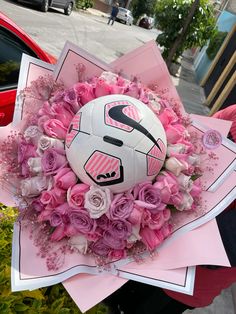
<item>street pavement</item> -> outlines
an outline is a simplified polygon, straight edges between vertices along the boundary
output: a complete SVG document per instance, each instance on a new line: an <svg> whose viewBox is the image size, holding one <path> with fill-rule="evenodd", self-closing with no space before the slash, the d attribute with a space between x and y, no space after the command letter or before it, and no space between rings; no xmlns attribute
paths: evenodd
<svg viewBox="0 0 236 314"><path fill-rule="evenodd" d="M190 53L185 53L182 58L181 63L180 69L177 76L171 76L173 82L176 88L185 108L188 113L192 113L202 115L209 115L209 108L204 105L205 98L203 89L197 84L195 80L195 76L193 64L193 58ZM109 15L100 11L99 11L92 8L85 11L89 14L100 16L108 19Z"/></svg>

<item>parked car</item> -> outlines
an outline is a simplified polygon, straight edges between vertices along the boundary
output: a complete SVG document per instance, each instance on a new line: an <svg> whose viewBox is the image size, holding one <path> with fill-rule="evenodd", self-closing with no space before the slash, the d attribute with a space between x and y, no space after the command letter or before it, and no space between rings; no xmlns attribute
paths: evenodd
<svg viewBox="0 0 236 314"><path fill-rule="evenodd" d="M47 53L42 49L19 27L10 19L2 13L0 11L0 126L6 125L12 121L13 114L19 73L22 53L38 58L44 61L52 64L56 63L56 58Z"/></svg>
<svg viewBox="0 0 236 314"><path fill-rule="evenodd" d="M17 2L23 2L31 4L39 7L41 11L46 12L47 12L50 7L61 8L59 9L64 9L65 16L66 15L70 15L75 5L75 0L17 0Z"/></svg>
<svg viewBox="0 0 236 314"><path fill-rule="evenodd" d="M116 19L117 21L122 22L126 24L131 26L133 23L133 17L131 11L125 8L121 7L119 7L119 11L117 16Z"/></svg>
<svg viewBox="0 0 236 314"><path fill-rule="evenodd" d="M148 29L152 29L154 26L154 18L150 17L146 17L148 16L144 17L140 20L139 25L141 27Z"/></svg>

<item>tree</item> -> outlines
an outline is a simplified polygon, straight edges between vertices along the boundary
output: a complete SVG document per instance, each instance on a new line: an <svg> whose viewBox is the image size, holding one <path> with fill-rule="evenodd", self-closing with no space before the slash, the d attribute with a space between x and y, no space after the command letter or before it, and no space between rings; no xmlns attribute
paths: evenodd
<svg viewBox="0 0 236 314"><path fill-rule="evenodd" d="M171 62L177 62L178 59L186 49L198 46L202 47L215 32L215 27L216 21L213 12L213 7L209 4L208 0L159 0L155 8L155 14L157 26L162 32L156 39L159 45L164 47L163 56L169 66Z"/></svg>
<svg viewBox="0 0 236 314"><path fill-rule="evenodd" d="M155 6L157 1L155 0L132 0L131 4L131 8L133 15L136 21L139 17L144 14L151 15L151 16L153 15Z"/></svg>

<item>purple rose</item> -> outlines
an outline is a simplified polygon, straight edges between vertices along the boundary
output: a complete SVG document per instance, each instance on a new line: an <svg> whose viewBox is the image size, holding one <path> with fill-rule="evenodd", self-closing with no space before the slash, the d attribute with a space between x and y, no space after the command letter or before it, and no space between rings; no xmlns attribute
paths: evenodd
<svg viewBox="0 0 236 314"><path fill-rule="evenodd" d="M50 224L52 227L56 227L62 224L63 223L63 219L61 214L57 212L53 212L51 215L50 220Z"/></svg>
<svg viewBox="0 0 236 314"><path fill-rule="evenodd" d="M97 241L91 244L90 248L92 251L94 253L100 256L107 257L109 254L111 250L111 249L108 245L104 243L103 239L102 238Z"/></svg>
<svg viewBox="0 0 236 314"><path fill-rule="evenodd" d="M67 161L64 150L52 149L54 148L49 148L49 149L45 151L43 156L42 159L42 168L44 172L45 175L55 174L57 173L59 169L63 168L67 163Z"/></svg>
<svg viewBox="0 0 236 314"><path fill-rule="evenodd" d="M108 230L108 229L110 225L110 221L106 215L105 214L103 215L99 218L96 220L97 224L97 226L104 230Z"/></svg>
<svg viewBox="0 0 236 314"><path fill-rule="evenodd" d="M111 224L109 231L114 238L123 239L125 240L126 239L131 235L132 229L132 224L127 221L118 220L114 220Z"/></svg>
<svg viewBox="0 0 236 314"><path fill-rule="evenodd" d="M143 183L138 185L139 189L138 196L138 200L135 201L135 203L139 206L147 209L151 211L162 210L166 207L165 206L162 202L161 194L159 190L153 186L151 182L145 182Z"/></svg>
<svg viewBox="0 0 236 314"><path fill-rule="evenodd" d="M81 209L79 210L72 210L69 215L69 219L72 226L78 231L83 234L86 234L94 232L96 225L94 220L89 217L89 215L86 210Z"/></svg>
<svg viewBox="0 0 236 314"><path fill-rule="evenodd" d="M134 202L133 198L130 194L130 196L126 196L122 194L117 194L114 198L112 202L108 213L110 218L113 220L118 219L125 219L129 218L130 215L133 210Z"/></svg>
<svg viewBox="0 0 236 314"><path fill-rule="evenodd" d="M126 242L122 239L115 237L113 233L109 230L108 232L108 230L104 232L103 237L104 243L110 247L110 248L115 249L124 249L126 244Z"/></svg>
<svg viewBox="0 0 236 314"><path fill-rule="evenodd" d="M43 202L40 201L40 199L37 199L33 201L32 204L31 204L34 210L39 213L40 212L41 212L45 209L45 205L41 203Z"/></svg>

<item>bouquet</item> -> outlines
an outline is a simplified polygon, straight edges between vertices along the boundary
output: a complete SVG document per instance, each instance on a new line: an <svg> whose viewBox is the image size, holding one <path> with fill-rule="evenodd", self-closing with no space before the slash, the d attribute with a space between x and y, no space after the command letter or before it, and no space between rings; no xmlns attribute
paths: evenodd
<svg viewBox="0 0 236 314"><path fill-rule="evenodd" d="M222 163L216 149L222 149L223 138L219 131L206 129L191 118L184 110L180 102L168 96L158 86L147 86L136 76L131 77L106 69L98 74L88 75L86 63L81 61L71 66L78 79L71 84L48 73L38 76L18 92L21 102L20 123L1 144L1 162L4 167L1 177L3 184L8 187L19 211L18 222L15 231L15 243L23 233L26 248L22 250L22 255L29 250L27 243L31 242L35 249L34 255L48 274L59 274L65 270L70 270L68 260L83 261L87 268L79 269L74 273L68 274L63 280L81 272L96 273L107 271L117 275L114 271L120 265L125 265L132 261L145 265L147 259L158 259L156 252L173 239L175 234L188 231L211 219L226 207L226 203L222 204L215 210L215 205L206 203L206 192L213 184L215 189L225 181L225 176L215 174L214 168ZM19 102L16 106L15 122L19 117ZM20 260L20 251L15 249L12 254ZM65 68L59 60L60 71ZM18 273L25 273L24 266ZM234 151L229 162L235 157ZM38 286L46 285L41 281ZM214 214L209 214L214 209Z"/></svg>

